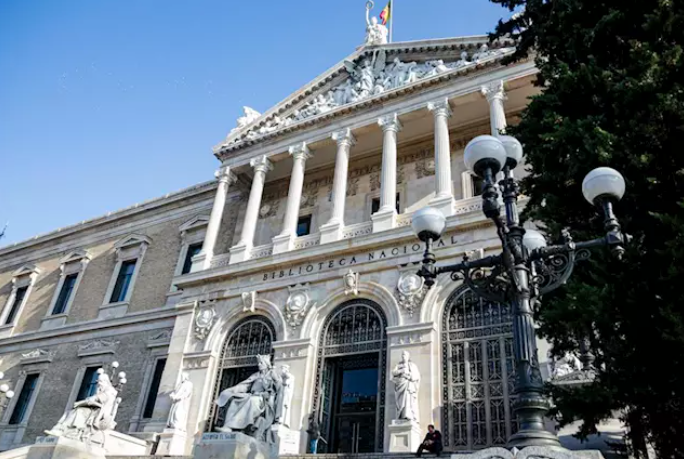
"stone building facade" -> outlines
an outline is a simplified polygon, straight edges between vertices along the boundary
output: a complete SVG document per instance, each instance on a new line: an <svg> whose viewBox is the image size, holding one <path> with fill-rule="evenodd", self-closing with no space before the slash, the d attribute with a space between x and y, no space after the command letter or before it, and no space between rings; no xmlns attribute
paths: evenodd
<svg viewBox="0 0 684 459"><path fill-rule="evenodd" d="M478 256L501 249L495 230L482 213L477 182L463 164L463 148L475 135L497 133L516 117L536 90L531 84L537 71L531 60L503 67L499 60L513 50L506 42L487 46L485 36L365 46L262 115L250 110L214 152L220 163L216 180L0 249L0 369L16 394L0 415L0 450L31 443L57 420L87 388L92 369L118 361L128 377L116 419L118 431L148 439L164 431L171 403L168 396L185 370L194 386L186 428L173 442L174 453L188 453L202 433L212 429L223 416L213 403L219 391L244 379L255 370L257 354L272 354L274 366L288 366L296 384L281 448L283 453L305 453L307 420L312 412L319 416L329 452L395 451L392 422L397 417L390 372L407 350L422 374L418 402L421 427L433 422L443 432L447 450L470 450L504 444L516 427L511 408L512 366L510 311L506 305L485 303L445 275L429 291L415 275L424 248L410 230L411 213L430 204L447 214L447 231L435 250L440 262L456 261L466 253ZM544 373L546 345L538 343Z"/></svg>

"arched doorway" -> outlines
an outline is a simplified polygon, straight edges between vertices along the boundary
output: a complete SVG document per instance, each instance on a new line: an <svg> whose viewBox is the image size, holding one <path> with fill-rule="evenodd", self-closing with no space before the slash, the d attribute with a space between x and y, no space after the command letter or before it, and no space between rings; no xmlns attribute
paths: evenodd
<svg viewBox="0 0 684 459"><path fill-rule="evenodd" d="M511 406L515 374L512 329L512 311L509 305L492 302L478 297L472 290L464 286L455 291L448 300L442 322L442 347L443 369L442 418L444 447L448 450L470 450L493 446L505 445L509 436L517 430Z"/></svg>
<svg viewBox="0 0 684 459"><path fill-rule="evenodd" d="M217 399L220 392L229 387L233 386L246 379L258 370L256 359L257 355L273 354L272 344L276 337L275 329L269 319L263 316L255 315L243 319L236 324L228 334L223 346L218 365L217 377L212 402L209 431L214 430L214 426L223 424L226 407L218 410L213 401Z"/></svg>
<svg viewBox="0 0 684 459"><path fill-rule="evenodd" d="M369 300L360 299L346 302L333 311L324 323L319 340L315 391L312 410L318 414L322 433L327 443L319 442L319 452L359 453L381 451L383 447L386 365L386 318L379 305Z"/></svg>

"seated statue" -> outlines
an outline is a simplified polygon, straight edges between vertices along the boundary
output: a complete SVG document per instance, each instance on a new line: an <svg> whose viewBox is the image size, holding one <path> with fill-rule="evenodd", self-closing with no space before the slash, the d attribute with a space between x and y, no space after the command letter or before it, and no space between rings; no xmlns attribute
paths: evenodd
<svg viewBox="0 0 684 459"><path fill-rule="evenodd" d="M262 441L269 443L275 443L275 436L271 429L272 425L280 422L281 413L282 381L280 374L272 367L270 356L260 354L257 358L259 371L237 385L222 391L216 403L220 407L227 406L224 424L220 427L216 427L218 431L225 432L238 431Z"/></svg>
<svg viewBox="0 0 684 459"><path fill-rule="evenodd" d="M104 431L113 429L115 425L114 419L118 398L118 392L113 386L108 375L103 372L98 375L96 394L73 404L73 409L65 413L54 427L47 434L69 438L90 444L95 434L100 434L94 441L100 444L104 443Z"/></svg>

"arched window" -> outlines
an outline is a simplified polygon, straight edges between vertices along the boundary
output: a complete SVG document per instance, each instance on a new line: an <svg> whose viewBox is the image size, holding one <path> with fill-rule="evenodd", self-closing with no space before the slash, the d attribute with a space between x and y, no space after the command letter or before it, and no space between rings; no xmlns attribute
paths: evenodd
<svg viewBox="0 0 684 459"><path fill-rule="evenodd" d="M316 382L312 411L318 415L322 434L328 443L319 442L319 452L359 453L381 451L383 447L386 365L386 332L387 320L380 307L370 300L359 299L346 302L333 311L324 323L319 340Z"/></svg>
<svg viewBox="0 0 684 459"><path fill-rule="evenodd" d="M485 300L464 286L456 290L448 300L442 323L442 345L443 371L442 418L444 447L450 450L470 450L506 444L508 437L517 430L511 406L515 372L513 353L512 322L512 312L510 306Z"/></svg>
<svg viewBox="0 0 684 459"><path fill-rule="evenodd" d="M227 336L220 356L214 393L212 404L209 430L213 430L213 425L223 425L225 408L217 410L213 402L218 398L218 394L225 389L233 386L246 379L258 370L256 358L257 355L273 355L272 344L276 337L275 328L267 317L255 315L243 319L234 326Z"/></svg>

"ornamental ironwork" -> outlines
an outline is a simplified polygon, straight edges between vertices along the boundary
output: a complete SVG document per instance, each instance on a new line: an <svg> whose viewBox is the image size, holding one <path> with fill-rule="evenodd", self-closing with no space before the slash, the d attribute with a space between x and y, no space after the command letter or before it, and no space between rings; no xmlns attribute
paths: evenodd
<svg viewBox="0 0 684 459"><path fill-rule="evenodd" d="M512 406L515 371L513 352L512 311L507 304L493 302L478 296L466 286L462 286L453 293L448 301L442 325L443 389L442 418L444 447L453 450L470 450L494 446L504 446L511 434L517 432Z"/></svg>
<svg viewBox="0 0 684 459"><path fill-rule="evenodd" d="M375 444L376 451L382 451L384 440L384 424L387 340L386 335L387 320L379 305L372 301L364 299L355 299L342 304L330 314L323 325L322 332L319 338L315 387L312 411L319 414L321 430L325 435L330 429L333 413L331 390L333 381L331 371L325 371L325 358L341 357L358 354L358 358L344 363L345 369L355 365L366 369L373 361L377 361L379 381L378 395L376 403ZM319 443L319 452L327 452L327 447Z"/></svg>

